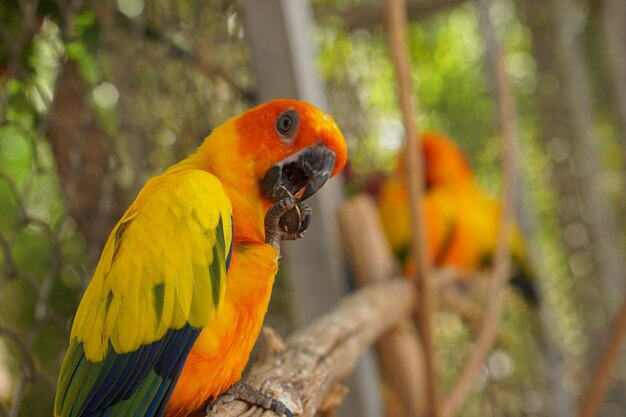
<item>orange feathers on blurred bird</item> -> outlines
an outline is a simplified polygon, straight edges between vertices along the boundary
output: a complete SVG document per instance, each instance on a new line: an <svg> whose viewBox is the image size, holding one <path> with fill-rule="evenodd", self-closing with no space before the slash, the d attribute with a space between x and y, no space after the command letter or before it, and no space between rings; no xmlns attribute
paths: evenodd
<svg viewBox="0 0 626 417"><path fill-rule="evenodd" d="M300 203L318 190L328 178L341 170L346 160L346 144L333 119L307 103L291 100L274 100L231 119L213 131L194 154L148 181L110 235L95 272L77 311L70 337L70 346L59 377L54 417L151 417L155 416L182 417L199 410L238 381L263 323L278 263L280 240L300 238L308 224L308 208ZM283 216L296 208L297 222L282 224Z"/></svg>
<svg viewBox="0 0 626 417"><path fill-rule="evenodd" d="M449 138L437 133L430 132L422 135L421 148L423 154L425 190L423 206L429 260L434 267L449 266L468 271L477 271L489 266L494 256L502 207L500 201L490 196L479 187L474 178L471 168L462 152ZM405 180L404 158L402 156L394 173L385 180L381 188L378 203L380 217L391 248L404 266L406 273L412 269L412 263L409 257L410 241L409 213ZM527 261L524 240L516 224L509 233L510 248L513 259L513 274L511 282L530 305L538 305L539 299Z"/></svg>

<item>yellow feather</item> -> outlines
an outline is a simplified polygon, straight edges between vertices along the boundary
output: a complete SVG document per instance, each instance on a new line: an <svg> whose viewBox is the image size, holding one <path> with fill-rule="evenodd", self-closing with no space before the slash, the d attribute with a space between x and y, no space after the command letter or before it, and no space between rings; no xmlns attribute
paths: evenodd
<svg viewBox="0 0 626 417"><path fill-rule="evenodd" d="M170 172L150 180L115 228L108 240L91 283L80 305L71 335L85 342L85 353L89 360L102 360L110 342L117 353L124 353L136 350L140 345L150 343L163 337L168 329L178 329L188 323L195 327L205 327L216 313L218 306L214 305L210 265L213 261L213 251L218 238L225 241L227 251L232 241L232 207L218 179L202 170ZM223 299L225 283L225 259L220 259L219 277L212 278L221 282L219 301ZM221 218L223 235L216 236L216 228Z"/></svg>
<svg viewBox="0 0 626 417"><path fill-rule="evenodd" d="M178 267L178 276L176 285L177 291L177 301L185 318L189 318L189 313L193 296L194 277L192 268L190 262L186 262Z"/></svg>
<svg viewBox="0 0 626 417"><path fill-rule="evenodd" d="M210 316L214 314L214 307L211 298L211 279L208 268L200 265L193 265L193 301L190 309L188 322L194 327L199 327L198 325L202 323L204 317Z"/></svg>
<svg viewBox="0 0 626 417"><path fill-rule="evenodd" d="M118 331L118 343L112 345L117 353L126 353L135 350L138 346L135 341L137 337L137 329L136 329L139 317L137 299L124 297L121 302L121 306L119 318L117 323Z"/></svg>
<svg viewBox="0 0 626 417"><path fill-rule="evenodd" d="M91 316L93 320L92 322L91 332L90 336L85 341L84 350L86 356L94 361L100 361L103 359L106 352L107 344L108 340L105 331L105 301L101 301L95 307Z"/></svg>

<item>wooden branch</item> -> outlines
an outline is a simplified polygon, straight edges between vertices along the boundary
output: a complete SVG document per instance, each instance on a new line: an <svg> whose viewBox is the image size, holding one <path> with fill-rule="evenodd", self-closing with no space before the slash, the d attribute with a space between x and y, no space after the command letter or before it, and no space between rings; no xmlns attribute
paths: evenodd
<svg viewBox="0 0 626 417"><path fill-rule="evenodd" d="M435 356L431 326L432 322L433 299L429 276L430 267L426 253L426 242L423 219L423 170L422 153L419 147L417 120L418 106L412 95L412 87L410 63L406 39L407 16L406 11L406 0L387 0L386 16L388 40L398 86L399 101L402 113L406 137L406 183L409 200L411 231L411 256L416 266L416 279L419 289L419 298L417 319L425 357L426 387L428 400L427 405L427 415L434 417L439 417L438 382L435 367Z"/></svg>
<svg viewBox="0 0 626 417"><path fill-rule="evenodd" d="M363 286L389 279L397 273L400 268L392 253L383 231L375 204L371 197L365 194L360 194L343 203L338 212L339 222L344 248L347 254L358 285Z"/></svg>
<svg viewBox="0 0 626 417"><path fill-rule="evenodd" d="M412 321L407 317L385 334L377 343L379 357L387 385L387 416L406 417L423 416L425 412L425 391L423 351ZM339 212L339 221L345 250L353 270L358 286L362 287L390 279L399 268L386 240L374 202L370 196L363 194L350 199L341 206Z"/></svg>
<svg viewBox="0 0 626 417"><path fill-rule="evenodd" d="M487 45L494 57L492 61L495 68L498 99L499 122L503 137L502 156L502 166L504 190L502 215L501 214L493 274L490 284L489 295L489 302L485 315L485 319L474 350L461 376L444 403L443 412L443 417L451 417L456 415L474 383L477 373L481 368L496 339L497 331L502 314L504 303L505 286L510 274L510 263L508 235L513 216L513 212L515 192L514 146L516 133L516 122L512 91L504 67L502 52L489 17L490 0L478 0L483 25L486 29Z"/></svg>
<svg viewBox="0 0 626 417"><path fill-rule="evenodd" d="M360 194L345 202L340 208L338 213L344 247L357 283L360 287L392 278L399 268L384 235L375 204L369 195ZM477 294L475 287L485 290L488 277L481 273L459 270L455 268L431 270L431 279L439 302L459 315L473 326L479 329L484 319L483 310L473 300ZM414 360L416 356L423 355L421 347L416 347L413 352L396 352L388 358L380 357L384 369L402 368L406 373L411 367L409 362ZM457 284L461 282L472 283L472 293L469 297L461 293ZM411 393L412 399L406 402L400 398L397 400L404 404L414 402L416 397L421 391L413 389ZM379 341L378 345L389 343L389 339L394 336L391 330L384 340ZM407 407L399 407L404 409L403 416L412 415ZM414 381L410 386L421 387L425 384ZM393 342L406 347L405 342ZM399 388L393 392L401 392L403 389ZM402 360L405 355L410 359ZM399 327L407 327L400 323Z"/></svg>
<svg viewBox="0 0 626 417"><path fill-rule="evenodd" d="M578 417L593 417L597 416L606 394L613 371L622 349L626 332L626 299L625 299L614 321L607 341L600 355L600 359L595 369L588 380L586 389L582 396Z"/></svg>
<svg viewBox="0 0 626 417"><path fill-rule="evenodd" d="M387 330L410 314L416 303L414 285L403 280L395 280L386 283L368 286L347 297L331 312L320 318L303 330L289 337L283 347L274 339L253 366L246 381L283 402L297 415L311 417L324 408L334 406L341 397L342 389L337 387L337 381L347 376L355 367L358 357ZM243 402L236 401L213 409L208 415L212 417L227 417L261 415L265 417L276 416L272 411L251 410L249 405Z"/></svg>
<svg viewBox="0 0 626 417"><path fill-rule="evenodd" d="M284 343L271 329L264 329L263 334L265 342L261 355L250 371L247 382L282 401L297 415L310 416L337 407L347 391L337 382L352 371L360 354L378 339L382 358L391 358L396 354L395 365L387 376L393 385L403 381L408 382L396 398L413 397L409 410L422 410L425 401L420 394L421 378L420 362L422 355L411 329L405 325L411 323L407 318L416 304L414 284L408 280L386 278L386 282L371 284L343 300L335 310L315 322L307 328L295 334ZM389 247L377 246L379 242L369 225L362 225L359 243L351 246L350 257L373 257L377 266L374 273L381 279L394 271L394 261L386 257L378 258ZM241 402L234 402L217 408L209 413L210 417L260 416L267 417L275 416L274 412L261 410ZM457 271L447 269L434 272L433 283L442 294L446 293L460 281L468 278ZM366 202L362 196L357 202L359 209L369 211L369 217L374 209L371 200ZM355 212L343 209L341 226L345 228L345 217ZM401 408L396 415L408 415ZM349 242L355 242L356 233ZM369 274L363 268L360 274ZM356 215L351 220L360 220Z"/></svg>
<svg viewBox="0 0 626 417"><path fill-rule="evenodd" d="M462 295L458 291L451 287L449 290L440 292L440 301L443 306L457 313L474 328L480 328L484 320L484 313L481 308L476 305L473 301Z"/></svg>
<svg viewBox="0 0 626 417"><path fill-rule="evenodd" d="M344 27L348 32L359 28L371 30L383 24L384 9L384 5L368 4L361 4L345 9L339 9L335 6L315 9L315 14L316 20L322 20L332 16L336 16L340 18ZM446 9L466 2L468 0L424 0L418 1L412 0L407 3L407 15L409 20L414 21L421 20Z"/></svg>

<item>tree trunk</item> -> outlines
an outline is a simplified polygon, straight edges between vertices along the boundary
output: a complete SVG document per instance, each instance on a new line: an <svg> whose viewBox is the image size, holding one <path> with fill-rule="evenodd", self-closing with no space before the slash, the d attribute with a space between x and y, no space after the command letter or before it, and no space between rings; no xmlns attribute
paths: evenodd
<svg viewBox="0 0 626 417"><path fill-rule="evenodd" d="M552 158L552 182L559 197L558 206L563 245L569 262L571 280L582 283L578 288L576 303L582 306L593 306L594 311L588 311L582 317L589 332L590 340L598 340L605 323L594 323L591 318L603 307L606 317L617 308L622 290L624 269L621 258L618 223L601 180L602 167L600 161L598 143L594 136L593 107L588 70L581 49L579 36L575 31L575 6L569 0L521 1L525 20L532 33L532 47L538 72L537 103L541 121L540 134L545 142L547 152ZM582 256L591 258L593 267L582 271L576 268L576 258ZM571 400L562 395L555 407L572 415ZM583 239L573 239L564 232L577 228ZM599 288L599 292L588 291L589 288Z"/></svg>
<svg viewBox="0 0 626 417"><path fill-rule="evenodd" d="M116 185L109 163L109 154L105 134L98 125L89 98L90 91L80 76L77 64L71 60L67 60L61 70L57 80L46 133L51 145L57 167L60 184L67 197L68 212L75 220L79 230L86 240L89 254L92 259L98 255L109 233L123 212L121 192Z"/></svg>
<svg viewBox="0 0 626 417"><path fill-rule="evenodd" d="M575 7L570 0L553 0L555 9L554 14L559 31L558 35L560 64L563 81L564 98L567 106L572 140L574 171L584 199L591 212L590 233L592 240L592 257L597 268L591 279L600 279L605 301L609 303L609 312L613 313L619 305L623 291L624 266L621 257L619 233L619 225L613 209L610 205L606 188L602 180L602 168L599 152L599 145L594 127L594 111L588 69L582 52L578 33L576 32Z"/></svg>
<svg viewBox="0 0 626 417"><path fill-rule="evenodd" d="M570 239L564 234L563 239L573 275L587 282L593 281L600 289L601 297L594 296L590 291L581 295L581 305L609 305L609 310L613 312L619 303L624 269L620 258L618 232L618 223L608 201L601 177L602 168L600 162L598 144L594 139L593 122L593 107L587 70L577 34L573 32L574 23L571 4L566 0L553 0L549 2L533 1L525 2L525 17L533 36L533 51L538 69L539 84L537 89L538 105L542 120L542 134L548 151L557 147L565 150L565 157L553 157L552 180L559 196L559 218L562 230L576 228L590 238L577 241ZM583 272L576 271L574 258L581 255L591 257L594 266ZM581 211L586 213L583 219Z"/></svg>

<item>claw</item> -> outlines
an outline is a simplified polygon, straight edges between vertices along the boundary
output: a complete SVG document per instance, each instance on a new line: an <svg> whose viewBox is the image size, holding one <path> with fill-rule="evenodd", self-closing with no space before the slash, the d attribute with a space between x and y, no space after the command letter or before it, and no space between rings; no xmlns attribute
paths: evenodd
<svg viewBox="0 0 626 417"><path fill-rule="evenodd" d="M305 204L298 201L296 205L282 216L279 221L279 225L284 232L297 233L304 233L307 229L310 223L311 209Z"/></svg>
<svg viewBox="0 0 626 417"><path fill-rule="evenodd" d="M236 400L241 400L246 402L251 405L261 407L267 410L271 410L280 416L284 415L288 417L293 417L292 412L281 402L265 394L248 384L239 381L232 386L208 405L207 409L207 413L215 407L229 403Z"/></svg>
<svg viewBox="0 0 626 417"><path fill-rule="evenodd" d="M269 209L265 217L265 239L266 243L271 244L279 251L281 241L286 240L296 240L302 238L305 231L310 223L311 209L303 203L293 197L288 196L281 199Z"/></svg>

